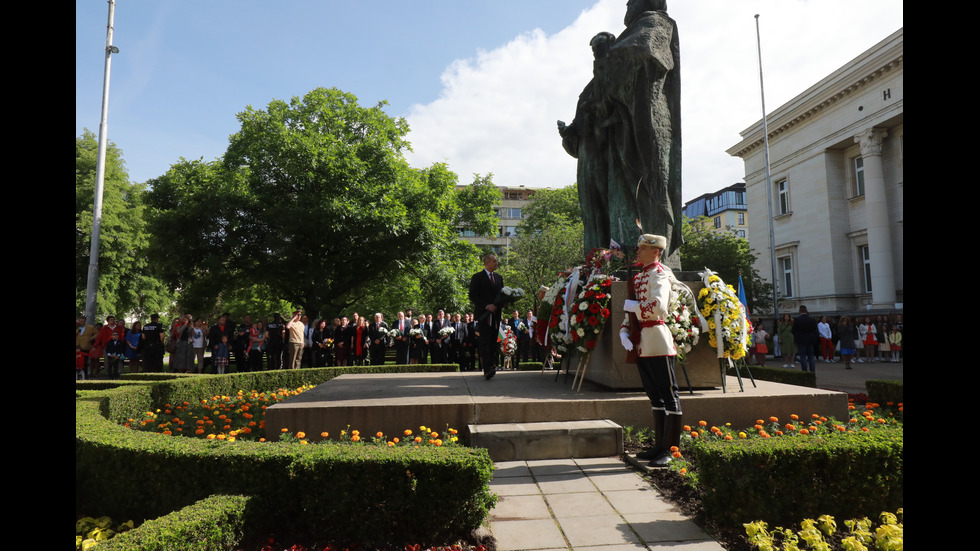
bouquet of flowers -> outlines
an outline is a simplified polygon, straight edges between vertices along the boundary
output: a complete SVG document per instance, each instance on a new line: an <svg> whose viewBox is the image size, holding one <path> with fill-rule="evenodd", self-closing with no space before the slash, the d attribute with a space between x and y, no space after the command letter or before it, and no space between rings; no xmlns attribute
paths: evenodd
<svg viewBox="0 0 980 551"><path fill-rule="evenodd" d="M439 332L439 336L441 337L445 337L454 333L455 329L447 326L447 327L442 328Z"/></svg>
<svg viewBox="0 0 980 551"><path fill-rule="evenodd" d="M517 340L513 331L509 325L501 324L500 328L501 338L500 347L501 345L501 351L505 356L510 357L516 352L517 346Z"/></svg>
<svg viewBox="0 0 980 551"><path fill-rule="evenodd" d="M330 338L327 338L323 340L321 344L322 344L321 348L328 349L332 349L334 345L334 339Z"/></svg>
<svg viewBox="0 0 980 551"><path fill-rule="evenodd" d="M552 314L554 307L555 300L564 288L568 278L569 272L562 272L555 283L551 285L545 294L538 308L537 315L539 322L545 324L546 330L544 336L544 342L538 343L544 346L547 342L547 332L551 329Z"/></svg>
<svg viewBox="0 0 980 551"><path fill-rule="evenodd" d="M597 274L583 286L581 291L576 295L575 300L570 309L571 327L570 335L573 342L581 352L588 352L595 348L598 337L601 333L611 313L608 307L611 299L610 290L613 279L610 275Z"/></svg>
<svg viewBox="0 0 980 551"><path fill-rule="evenodd" d="M498 293L493 302L498 308L498 311L502 311L508 305L524 297L526 292L521 288L515 288L504 286ZM480 321L490 315L491 311L485 311L478 321Z"/></svg>
<svg viewBox="0 0 980 551"><path fill-rule="evenodd" d="M546 301L554 290L555 294L549 324L549 332L551 336L551 342L553 347L563 354L568 351L568 344L571 344L571 336L566 341L566 336L568 325L568 316L565 312L565 299L566 291L570 283L570 275L568 276L559 278L559 280L549 291L545 298Z"/></svg>
<svg viewBox="0 0 980 551"><path fill-rule="evenodd" d="M409 336L415 338L421 337L423 336L423 332L421 328L412 328L409 332Z"/></svg>
<svg viewBox="0 0 980 551"><path fill-rule="evenodd" d="M744 308L740 302L734 289L731 285L726 285L717 274L707 269L700 274L706 286L700 291L698 299L703 301L701 311L708 323L709 331L709 341L712 347L716 348L719 358L729 358L737 360L745 356L748 339L746 319Z"/></svg>
<svg viewBox="0 0 980 551"><path fill-rule="evenodd" d="M604 274L612 274L626 267L626 256L621 250L613 249L596 248L591 251L587 257L586 266L586 270L591 273Z"/></svg>
<svg viewBox="0 0 980 551"><path fill-rule="evenodd" d="M699 315L695 299L689 287L677 281L672 281L672 290L668 316L665 322L673 337L678 355L682 361L684 357L698 343L702 327L702 320Z"/></svg>
<svg viewBox="0 0 980 551"><path fill-rule="evenodd" d="M402 332L396 328L392 328L394 329L390 329L387 333L387 336L391 339L396 339L402 337Z"/></svg>

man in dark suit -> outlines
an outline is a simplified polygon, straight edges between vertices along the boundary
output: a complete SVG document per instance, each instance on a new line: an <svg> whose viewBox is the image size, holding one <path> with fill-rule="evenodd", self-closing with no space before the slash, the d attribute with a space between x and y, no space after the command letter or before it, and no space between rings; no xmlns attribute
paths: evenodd
<svg viewBox="0 0 980 551"><path fill-rule="evenodd" d="M476 335L477 325L473 312L468 312L465 316L465 321L463 325L465 328L465 332L462 342L462 371L472 371L475 369L476 351L478 343Z"/></svg>
<svg viewBox="0 0 980 551"><path fill-rule="evenodd" d="M383 321L383 317L381 313L374 314L374 321L370 324L368 332L370 340L370 359L371 365L383 365L385 360L385 355L387 347L387 339L388 327L387 323Z"/></svg>
<svg viewBox="0 0 980 551"><path fill-rule="evenodd" d="M408 337L409 332L412 326L411 319L406 317L405 312L398 312L397 316L398 318L394 323L393 328L399 330L401 336L394 339L394 343L396 351L396 364L409 364L410 358L410 349Z"/></svg>
<svg viewBox="0 0 980 551"><path fill-rule="evenodd" d="M430 349L432 353L432 363L437 364L443 364L447 363L449 343L450 337L441 335L440 331L449 326L449 320L446 318L444 310L438 310L436 317L432 322L431 328L432 336L430 339Z"/></svg>
<svg viewBox="0 0 980 551"><path fill-rule="evenodd" d="M498 259L493 253L489 253L483 259L485 269L473 275L470 283L468 295L475 308L475 315L477 319L477 327L480 361L486 380L490 379L495 375L497 368L497 337L501 320L501 313L499 308L494 302L499 292L504 286L502 277L495 273L498 266Z"/></svg>
<svg viewBox="0 0 980 551"><path fill-rule="evenodd" d="M462 349L462 344L466 334L466 328L465 324L461 322L460 314L453 314L451 320L448 324L454 331L447 340L448 346L447 362L460 365L460 370L463 371L464 367Z"/></svg>
<svg viewBox="0 0 980 551"><path fill-rule="evenodd" d="M793 321L792 330L794 339L800 358L802 371L806 371L815 372L815 348L819 340L817 322L809 316L806 306L799 306L799 316Z"/></svg>

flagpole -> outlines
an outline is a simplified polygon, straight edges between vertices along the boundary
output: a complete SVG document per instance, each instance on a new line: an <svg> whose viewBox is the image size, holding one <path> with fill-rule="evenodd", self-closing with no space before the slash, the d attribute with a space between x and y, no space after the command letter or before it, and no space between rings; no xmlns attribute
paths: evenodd
<svg viewBox="0 0 980 551"><path fill-rule="evenodd" d="M93 207L93 217L90 241L90 256L87 277L86 302L86 316L92 323L96 322L96 315L99 275L99 256L106 154L107 146L107 118L111 61L112 54L120 51L112 43L114 24L114 18L115 0L108 0L108 14L105 50L104 73L100 126L99 127L97 163Z"/></svg>
<svg viewBox="0 0 980 551"><path fill-rule="evenodd" d="M759 28L759 14L755 15L756 24L759 67L760 93L762 112L764 151L765 177L767 195L771 274L773 285L773 318L779 320L779 308L778 304L779 286L776 263L774 233L772 192L767 121L767 117L765 105L761 47L761 36Z"/></svg>

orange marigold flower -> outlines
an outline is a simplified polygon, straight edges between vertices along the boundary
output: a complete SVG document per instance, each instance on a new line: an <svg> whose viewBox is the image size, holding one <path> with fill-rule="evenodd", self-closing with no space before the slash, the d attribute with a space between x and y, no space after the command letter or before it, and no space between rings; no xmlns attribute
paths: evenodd
<svg viewBox="0 0 980 551"><path fill-rule="evenodd" d="M778 430L775 433L775 435L779 436L783 435L783 432Z"/></svg>
<svg viewBox="0 0 980 551"><path fill-rule="evenodd" d="M806 435L810 434L810 431L807 429L801 429L799 434Z"/></svg>
<svg viewBox="0 0 980 551"><path fill-rule="evenodd" d="M682 456L682 454L678 451L674 451L671 455L675 458L681 458Z"/></svg>
<svg viewBox="0 0 980 551"><path fill-rule="evenodd" d="M703 427L706 426L707 426L707 422L704 420L700 420L698 424Z"/></svg>
<svg viewBox="0 0 980 551"><path fill-rule="evenodd" d="M285 427L281 429L281 433L285 433L289 432L288 428L285 428Z"/></svg>
<svg viewBox="0 0 980 551"><path fill-rule="evenodd" d="M685 468L681 468L679 472L682 476L687 474L687 469Z"/></svg>
<svg viewBox="0 0 980 551"><path fill-rule="evenodd" d="M306 438L306 433L301 431L296 433L296 437L300 439L302 439Z"/></svg>
<svg viewBox="0 0 980 551"><path fill-rule="evenodd" d="M404 431L404 435L407 436L411 435L412 433L413 432L409 429L407 429Z"/></svg>
<svg viewBox="0 0 980 551"><path fill-rule="evenodd" d="M869 432L870 429L867 427L862 427L862 431L867 432Z"/></svg>
<svg viewBox="0 0 980 551"><path fill-rule="evenodd" d="M799 418L800 417L796 414L791 414L791 416L790 416L792 420L798 420Z"/></svg>
<svg viewBox="0 0 980 551"><path fill-rule="evenodd" d="M671 446L670 449L671 452L675 452L679 451L679 447L677 446Z"/></svg>
<svg viewBox="0 0 980 551"><path fill-rule="evenodd" d="M357 435L352 435L351 440L353 442L358 442L360 439L361 438Z"/></svg>
<svg viewBox="0 0 980 551"><path fill-rule="evenodd" d="M772 422L778 422L778 418L774 416L772 416L768 419Z"/></svg>
<svg viewBox="0 0 980 551"><path fill-rule="evenodd" d="M724 437L725 440L732 440L733 438L731 434L726 434Z"/></svg>
<svg viewBox="0 0 980 551"><path fill-rule="evenodd" d="M393 438L392 444L395 444L400 442L399 438L395 437L396 438Z"/></svg>
<svg viewBox="0 0 980 551"><path fill-rule="evenodd" d="M819 417L819 415L817 414L813 414L810 416L814 419L818 419Z"/></svg>
<svg viewBox="0 0 980 551"><path fill-rule="evenodd" d="M376 437L379 438L383 438L383 433L380 431L379 430L376 434Z"/></svg>
<svg viewBox="0 0 980 551"><path fill-rule="evenodd" d="M684 424L683 429L686 432L690 432L692 429L693 428L689 425L685 425Z"/></svg>
<svg viewBox="0 0 980 551"><path fill-rule="evenodd" d="M795 430L795 426L791 424L786 424L784 428L789 431L793 431Z"/></svg>
<svg viewBox="0 0 980 551"><path fill-rule="evenodd" d="M327 438L329 437L329 433L325 431L320 434L320 436L323 438Z"/></svg>
<svg viewBox="0 0 980 551"><path fill-rule="evenodd" d="M414 442L419 443L422 441L422 438L418 436L416 436L414 440Z"/></svg>

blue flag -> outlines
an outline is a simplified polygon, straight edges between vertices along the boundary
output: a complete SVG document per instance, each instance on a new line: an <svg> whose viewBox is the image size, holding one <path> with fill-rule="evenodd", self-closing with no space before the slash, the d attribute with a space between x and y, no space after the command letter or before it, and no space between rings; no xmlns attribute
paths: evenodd
<svg viewBox="0 0 980 551"><path fill-rule="evenodd" d="M745 309L747 317L750 313L747 304L746 294L745 293L744 286L741 274L739 274L738 279L738 298L741 303Z"/></svg>

